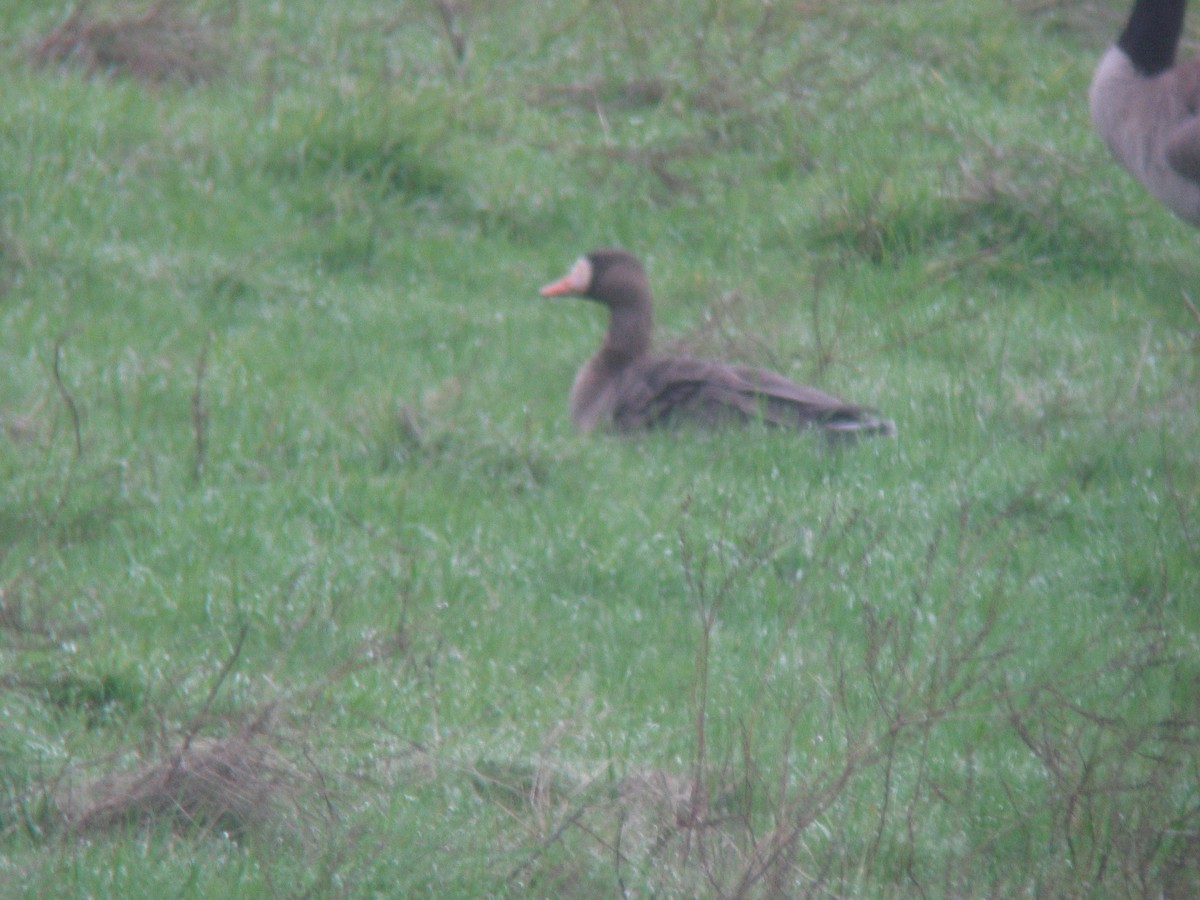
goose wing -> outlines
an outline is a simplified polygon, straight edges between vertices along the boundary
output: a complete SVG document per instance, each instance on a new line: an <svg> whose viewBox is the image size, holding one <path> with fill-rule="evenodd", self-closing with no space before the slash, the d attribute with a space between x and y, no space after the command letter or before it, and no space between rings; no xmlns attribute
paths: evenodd
<svg viewBox="0 0 1200 900"><path fill-rule="evenodd" d="M821 390L796 384L771 371L685 357L666 357L649 360L631 370L621 388L613 421L620 430L632 430L689 420L706 426L758 419L774 424L795 427L820 427L832 432L894 433L894 426L872 410L845 402Z"/></svg>

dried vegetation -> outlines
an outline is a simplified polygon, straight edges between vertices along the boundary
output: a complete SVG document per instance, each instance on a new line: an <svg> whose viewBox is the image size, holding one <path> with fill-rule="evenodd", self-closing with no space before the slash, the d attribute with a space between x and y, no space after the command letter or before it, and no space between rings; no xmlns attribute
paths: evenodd
<svg viewBox="0 0 1200 900"><path fill-rule="evenodd" d="M126 14L108 18L95 17L90 13L91 3L80 0L65 19L43 38L32 50L33 59L40 65L68 65L83 69L87 75L123 75L151 84L170 82L194 84L210 81L224 72L226 54L219 35L220 25L186 12L176 0L162 0L140 14Z"/></svg>

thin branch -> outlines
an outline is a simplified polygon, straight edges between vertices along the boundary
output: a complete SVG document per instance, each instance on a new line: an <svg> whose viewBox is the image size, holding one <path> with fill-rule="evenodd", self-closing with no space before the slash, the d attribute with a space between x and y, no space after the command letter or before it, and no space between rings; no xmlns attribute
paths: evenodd
<svg viewBox="0 0 1200 900"><path fill-rule="evenodd" d="M504 880L506 885L515 886L516 882L523 877L544 854L561 839L564 833L581 819L593 806L589 803L583 803L562 821L545 841L531 852L528 857L512 869Z"/></svg>
<svg viewBox="0 0 1200 900"><path fill-rule="evenodd" d="M451 50L454 61L459 74L461 75L465 67L467 52L467 38L461 28L460 11L460 4L454 0L436 0L435 5Z"/></svg>
<svg viewBox="0 0 1200 900"><path fill-rule="evenodd" d="M176 758L176 768L180 765L192 741L210 710L222 685L235 666L239 658L250 628L249 624L243 624L240 629L233 648L217 676L200 710L193 718L186 731L185 736Z"/></svg>
<svg viewBox="0 0 1200 900"><path fill-rule="evenodd" d="M55 342L54 346L52 371L55 384L58 391L68 409L72 423L75 442L76 459L81 458L83 450L81 432L80 416L75 401L63 382L60 370L60 364L62 345L65 339L65 335L61 335Z"/></svg>
<svg viewBox="0 0 1200 900"><path fill-rule="evenodd" d="M816 372L819 376L824 374L833 361L835 352L834 347L827 345L822 327L822 300L827 274L827 266L822 263L815 268L812 277L812 297L810 308L811 329L813 338L816 362Z"/></svg>
<svg viewBox="0 0 1200 900"><path fill-rule="evenodd" d="M1184 303L1191 314L1196 320L1199 325L1200 323L1200 312L1194 303L1185 292L1182 297Z"/></svg>
<svg viewBox="0 0 1200 900"><path fill-rule="evenodd" d="M1173 502L1180 524L1180 530L1188 547L1194 552L1197 550L1197 541L1193 534L1189 523L1190 517L1184 503L1184 498L1176 483L1174 463L1166 447L1165 433L1162 437L1163 445L1163 462L1164 474L1170 498Z"/></svg>
<svg viewBox="0 0 1200 900"><path fill-rule="evenodd" d="M191 415L195 450L193 464L193 482L199 482L206 466L208 413L203 402L203 385L207 367L207 358L212 339L211 330L206 337L197 361L194 389L191 398Z"/></svg>

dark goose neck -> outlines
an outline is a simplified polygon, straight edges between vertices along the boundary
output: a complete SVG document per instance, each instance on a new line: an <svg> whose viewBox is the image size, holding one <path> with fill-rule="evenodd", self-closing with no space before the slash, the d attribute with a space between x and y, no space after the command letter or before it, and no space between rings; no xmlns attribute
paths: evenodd
<svg viewBox="0 0 1200 900"><path fill-rule="evenodd" d="M1137 0L1126 25L1117 42L1117 46L1124 51L1140 74L1151 78L1168 70L1173 66L1183 25L1187 0Z"/></svg>
<svg viewBox="0 0 1200 900"><path fill-rule="evenodd" d="M645 301L610 308L610 323L602 349L612 364L628 363L647 354L650 348L653 317L650 303Z"/></svg>

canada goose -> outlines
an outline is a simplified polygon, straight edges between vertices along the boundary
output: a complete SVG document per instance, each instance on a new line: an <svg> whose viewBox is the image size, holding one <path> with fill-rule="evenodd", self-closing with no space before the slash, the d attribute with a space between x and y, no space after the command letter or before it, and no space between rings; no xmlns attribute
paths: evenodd
<svg viewBox="0 0 1200 900"><path fill-rule="evenodd" d="M862 434L894 435L895 425L871 409L848 403L815 388L797 385L774 372L685 356L664 356L651 354L652 304L647 278L639 260L624 250L602 249L581 257L566 276L541 288L542 296L579 295L605 304L611 317L601 348L579 369L570 394L570 415L575 426L585 432L601 426L625 432L686 420L708 425L758 420L794 427L816 427L833 436L851 437Z"/></svg>
<svg viewBox="0 0 1200 900"><path fill-rule="evenodd" d="M1108 49L1095 70L1088 96L1094 124L1118 161L1128 169L1151 194L1181 218L1200 227L1200 95L1200 58L1174 64L1184 19L1186 0L1136 0L1129 18L1115 45Z"/></svg>

